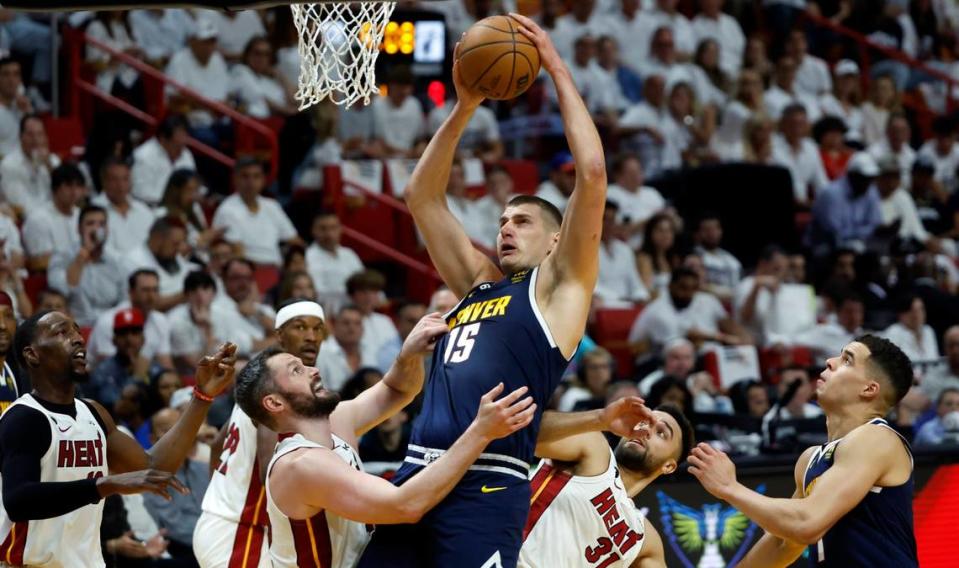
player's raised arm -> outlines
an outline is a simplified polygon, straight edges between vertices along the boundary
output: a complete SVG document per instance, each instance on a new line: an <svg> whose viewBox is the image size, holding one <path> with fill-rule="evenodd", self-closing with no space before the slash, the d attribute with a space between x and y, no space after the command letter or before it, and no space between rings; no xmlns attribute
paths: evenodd
<svg viewBox="0 0 959 568"><path fill-rule="evenodd" d="M560 240L547 261L557 271L554 277L564 282L576 282L591 293L597 280L599 262L598 253L606 195L606 164L601 140L591 116L579 93L568 68L560 57L547 33L532 20L519 14L510 15L521 24L520 31L535 44L540 54L542 66L551 76L555 86L568 144L574 160L576 171L575 187L567 206L560 232Z"/></svg>
<svg viewBox="0 0 959 568"><path fill-rule="evenodd" d="M618 400L602 409L579 412L566 412L546 411L541 420L535 453L537 457L546 458L569 462L595 461L604 468L608 461L607 443L600 432L609 431L619 436L628 437L639 424L644 421L653 424L656 420L650 409L644 406L644 400L638 397L628 397Z"/></svg>
<svg viewBox="0 0 959 568"><path fill-rule="evenodd" d="M504 389L501 383L482 398L476 419L464 433L441 457L398 488L385 480L356 470L330 452L308 452L294 459L289 468L279 468L283 461L275 462L268 482L275 503L282 508L282 502L298 501L314 508L327 510L345 518L359 522L382 524L416 522L450 492L490 442L508 435L528 425L534 415L536 406L530 397L521 398L527 389L523 387L498 400L494 400Z"/></svg>
<svg viewBox="0 0 959 568"><path fill-rule="evenodd" d="M689 458L689 472L699 480L707 491L738 509L766 531L782 539L806 545L816 543L841 518L854 508L874 486L891 486L903 483L908 479L909 471L897 472L897 461L906 459L899 438L890 429L878 427L863 427L849 434L834 455L833 466L817 479L814 490L801 499L775 498L766 497L739 484L735 477L735 467L725 454L701 443Z"/></svg>
<svg viewBox="0 0 959 568"><path fill-rule="evenodd" d="M433 313L427 315L420 320L404 341L399 355L383 379L351 400L340 403L331 415L330 419L334 430L343 434L352 433L358 438L408 405L422 390L424 382L424 356L432 350L438 338L450 330L441 314ZM353 440L346 439L352 444Z"/></svg>
<svg viewBox="0 0 959 568"><path fill-rule="evenodd" d="M480 281L497 280L502 276L492 261L474 247L461 223L450 211L447 204L446 190L457 146L467 125L483 98L468 91L460 81L458 64L454 64L453 79L458 99L450 114L430 141L412 174L406 190L406 202L413 216L417 227L422 234L432 261L447 285L458 297L462 297Z"/></svg>

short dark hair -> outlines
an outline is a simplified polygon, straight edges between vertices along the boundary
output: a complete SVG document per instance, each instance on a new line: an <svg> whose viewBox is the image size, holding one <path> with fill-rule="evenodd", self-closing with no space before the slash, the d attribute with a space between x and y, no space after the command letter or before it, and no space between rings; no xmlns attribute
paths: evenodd
<svg viewBox="0 0 959 568"><path fill-rule="evenodd" d="M790 115L798 113L802 113L804 115L808 115L806 107L801 103L793 103L788 105L782 110L781 117L784 118Z"/></svg>
<svg viewBox="0 0 959 568"><path fill-rule="evenodd" d="M835 300L835 304L837 308L841 308L846 302L851 302L863 304L864 302L862 296L853 290L847 288L838 295Z"/></svg>
<svg viewBox="0 0 959 568"><path fill-rule="evenodd" d="M554 223L558 227L562 226L563 215L557 207L548 201L539 197L531 195L517 195L508 201L507 206L517 206L526 204L538 206L545 215L546 218Z"/></svg>
<svg viewBox="0 0 959 568"><path fill-rule="evenodd" d="M908 356L896 345L887 339L869 334L865 334L856 338L855 341L864 345L869 349L870 355L867 361L871 368L889 382L893 388L892 396L885 396L889 409L899 403L913 385L914 374L912 364Z"/></svg>
<svg viewBox="0 0 959 568"><path fill-rule="evenodd" d="M959 388L953 387L947 387L942 390L936 399L936 405L937 407L941 405L948 394L959 394Z"/></svg>
<svg viewBox="0 0 959 568"><path fill-rule="evenodd" d="M164 236L168 235L174 229L181 229L186 230L186 224L180 219L171 215L168 215L163 217L156 219L150 229L149 234L151 237L155 235Z"/></svg>
<svg viewBox="0 0 959 568"><path fill-rule="evenodd" d="M264 173L267 171L262 161L250 156L244 156L236 159L233 170L235 174L250 167L257 167Z"/></svg>
<svg viewBox="0 0 959 568"><path fill-rule="evenodd" d="M215 289L216 285L215 282L211 276L205 272L201 271L193 271L187 275L184 281L184 292L189 293L202 288Z"/></svg>
<svg viewBox="0 0 959 568"><path fill-rule="evenodd" d="M367 290L381 290L385 289L386 283L386 279L380 272L371 269L367 269L351 275L346 283L347 293L351 295L356 292Z"/></svg>
<svg viewBox="0 0 959 568"><path fill-rule="evenodd" d="M160 138L170 139L176 131L181 129L188 130L188 123L184 116L179 114L170 114L160 123L157 129L156 136Z"/></svg>
<svg viewBox="0 0 959 568"><path fill-rule="evenodd" d="M36 114L26 114L21 118L19 126L20 130L19 130L21 137L25 130L25 126L29 121L34 120L38 121L45 129L45 125L42 118Z"/></svg>
<svg viewBox="0 0 959 568"><path fill-rule="evenodd" d="M614 177L620 174L626 163L632 160L636 161L642 164L642 162L637 154L630 152L623 152L616 155L613 160L611 166L611 172Z"/></svg>
<svg viewBox="0 0 959 568"><path fill-rule="evenodd" d="M101 163L99 170L99 178L102 182L107 171L112 167L119 166L129 169L131 168L130 163L125 159L115 156L107 156Z"/></svg>
<svg viewBox="0 0 959 568"><path fill-rule="evenodd" d="M721 217L717 212L713 211L704 211L697 217L695 226L697 231L701 228L702 224L708 221L718 221L722 226L722 221Z"/></svg>
<svg viewBox="0 0 959 568"><path fill-rule="evenodd" d="M895 308L897 315L908 312L912 309L912 305L917 299L922 300L916 293L905 293L896 298Z"/></svg>
<svg viewBox="0 0 959 568"><path fill-rule="evenodd" d="M141 276L152 276L159 280L159 276L158 272L152 269L145 268L141 268L134 271L128 278L128 289L132 291L137 287L137 282Z"/></svg>
<svg viewBox="0 0 959 568"><path fill-rule="evenodd" d="M78 226L81 226L83 222L87 215L95 213L102 213L105 217L107 214L105 208L97 205L89 204L82 208L78 217Z"/></svg>
<svg viewBox="0 0 959 568"><path fill-rule="evenodd" d="M955 124L952 118L946 115L942 115L935 118L932 123L932 130L935 136L949 136L955 133Z"/></svg>
<svg viewBox="0 0 959 568"><path fill-rule="evenodd" d="M362 316L362 311L354 304L349 303L340 307L336 313L337 319L342 316L345 312L350 311L356 312Z"/></svg>
<svg viewBox="0 0 959 568"><path fill-rule="evenodd" d="M17 365L29 376L29 368L23 355L24 349L29 346L35 341L36 337L39 320L52 311L48 310L41 310L20 323L17 327L14 338L14 354Z"/></svg>
<svg viewBox="0 0 959 568"><path fill-rule="evenodd" d="M656 407L655 410L667 413L677 422L680 428L680 433L682 441L680 449L680 453L677 459L677 465L683 463L688 457L692 449L696 442L694 428L689 420L681 410L675 405L668 403L664 403Z"/></svg>
<svg viewBox="0 0 959 568"><path fill-rule="evenodd" d="M59 188L68 185L85 185L86 181L80 169L73 162L65 162L54 169L51 173L51 187L54 193Z"/></svg>
<svg viewBox="0 0 959 568"><path fill-rule="evenodd" d="M772 260L776 255L781 255L785 256L786 252L783 248L776 244L769 244L762 248L759 255L759 260L762 262L768 262Z"/></svg>
<svg viewBox="0 0 959 568"><path fill-rule="evenodd" d="M270 358L286 352L278 347L272 345L250 360L240 373L236 376L234 392L236 402L240 407L254 422L269 427L273 427L275 423L262 404L263 397L271 393L275 386L268 364Z"/></svg>
<svg viewBox="0 0 959 568"><path fill-rule="evenodd" d="M251 271L256 272L256 267L254 263L248 259L241 257L233 257L228 260L224 265L223 270L223 274L226 275L229 271L233 264L239 263L244 265L248 267Z"/></svg>
<svg viewBox="0 0 959 568"><path fill-rule="evenodd" d="M312 220L313 223L318 219L332 217L339 219L338 215L335 211L328 209L321 209L314 214Z"/></svg>
<svg viewBox="0 0 959 568"><path fill-rule="evenodd" d="M0 68L4 67L11 64L15 64L20 65L19 61L11 56L7 55L7 56L0 58Z"/></svg>
<svg viewBox="0 0 959 568"><path fill-rule="evenodd" d="M680 266L673 270L670 281L670 285L677 284L681 280L688 277L692 278L699 279L699 274L692 269L688 267L684 266Z"/></svg>

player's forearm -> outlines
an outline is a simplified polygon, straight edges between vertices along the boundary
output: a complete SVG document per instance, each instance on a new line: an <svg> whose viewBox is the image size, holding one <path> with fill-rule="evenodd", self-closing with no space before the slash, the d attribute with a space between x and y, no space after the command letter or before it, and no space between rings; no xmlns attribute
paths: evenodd
<svg viewBox="0 0 959 568"><path fill-rule="evenodd" d="M88 505L98 503L102 497L98 491L96 479L84 479L70 482L31 482L8 488L9 482L5 482L3 490L3 505L11 521L16 522L54 518L64 515Z"/></svg>
<svg viewBox="0 0 959 568"><path fill-rule="evenodd" d="M785 568L794 562L802 553L806 546L782 539L767 532L752 548L736 568Z"/></svg>
<svg viewBox="0 0 959 568"><path fill-rule="evenodd" d="M781 539L804 544L810 544L819 538L822 531L814 525L812 516L807 510L804 499L795 499L773 498L762 495L736 482L721 498L744 514L767 532Z"/></svg>
<svg viewBox="0 0 959 568"><path fill-rule="evenodd" d="M581 188L585 184L605 184L606 170L604 154L601 140L592 118L567 68L565 66L550 73L556 86L559 106L568 144L576 166L577 186Z"/></svg>
<svg viewBox="0 0 959 568"><path fill-rule="evenodd" d="M149 452L151 468L172 473L175 473L194 446L197 433L205 420L210 404L194 397L188 405L181 417L171 429L155 443Z"/></svg>
<svg viewBox="0 0 959 568"><path fill-rule="evenodd" d="M383 384L387 386L398 394L408 398L407 403L411 401L423 388L425 373L423 357L419 354L407 355L400 354L382 380Z"/></svg>
<svg viewBox="0 0 959 568"><path fill-rule="evenodd" d="M417 203L432 199L445 201L445 194L457 146L475 110L458 101L449 116L432 138L412 174L406 192L406 201L415 215Z"/></svg>
<svg viewBox="0 0 959 568"><path fill-rule="evenodd" d="M448 495L490 442L489 438L478 434L475 427L471 425L449 449L436 461L430 464L406 483L399 488L399 502L404 511L405 522L418 522L421 517Z"/></svg>
<svg viewBox="0 0 959 568"><path fill-rule="evenodd" d="M597 410L578 412L569 412L547 411L543 414L537 439L537 448L542 444L546 444L588 432L600 432L606 429L607 425L602 421L602 410Z"/></svg>

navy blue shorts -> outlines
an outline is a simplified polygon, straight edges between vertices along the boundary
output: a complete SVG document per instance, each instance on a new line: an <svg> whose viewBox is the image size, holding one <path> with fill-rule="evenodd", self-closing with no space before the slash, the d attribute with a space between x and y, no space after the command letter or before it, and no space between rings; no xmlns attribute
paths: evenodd
<svg viewBox="0 0 959 568"><path fill-rule="evenodd" d="M452 492L415 525L378 525L368 546L357 568L417 568L436 567L477 568L516 568L530 501L530 487L528 481L500 473L480 471L469 471ZM409 479L407 462L396 476Z"/></svg>

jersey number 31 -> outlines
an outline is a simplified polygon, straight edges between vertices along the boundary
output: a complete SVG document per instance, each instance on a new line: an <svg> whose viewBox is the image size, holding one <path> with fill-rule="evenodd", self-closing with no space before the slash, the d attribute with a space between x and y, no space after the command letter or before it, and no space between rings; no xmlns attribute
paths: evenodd
<svg viewBox="0 0 959 568"><path fill-rule="evenodd" d="M465 362L470 356L475 343L475 337L479 332L481 323L474 323L468 325L455 328L451 331L449 337L444 354L444 364Z"/></svg>

